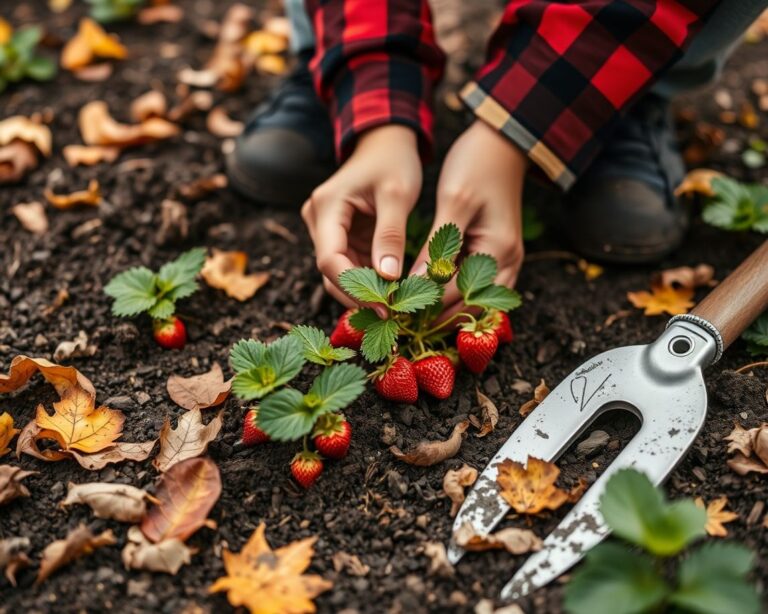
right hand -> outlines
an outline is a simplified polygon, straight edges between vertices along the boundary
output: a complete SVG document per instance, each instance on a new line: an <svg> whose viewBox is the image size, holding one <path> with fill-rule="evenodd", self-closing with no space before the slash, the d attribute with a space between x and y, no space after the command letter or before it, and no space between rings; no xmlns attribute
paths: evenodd
<svg viewBox="0 0 768 614"><path fill-rule="evenodd" d="M315 190L303 206L301 212L315 247L317 264L323 276L326 290L344 304L351 307L356 304L339 286L339 276L345 269L371 265L384 279L398 280L402 273L406 235L406 221L417 200L422 184L422 170L415 132L406 126L388 125L371 129L360 136L353 153L337 172Z"/></svg>

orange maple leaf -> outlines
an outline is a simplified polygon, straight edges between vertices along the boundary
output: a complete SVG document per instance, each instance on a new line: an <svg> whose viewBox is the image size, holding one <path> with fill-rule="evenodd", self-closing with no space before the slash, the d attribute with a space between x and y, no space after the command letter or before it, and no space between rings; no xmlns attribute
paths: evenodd
<svg viewBox="0 0 768 614"><path fill-rule="evenodd" d="M11 451L8 445L10 442L20 431L14 428L14 422L12 416L6 412L0 415L0 458Z"/></svg>
<svg viewBox="0 0 768 614"><path fill-rule="evenodd" d="M686 314L695 304L692 300L694 293L693 289L678 287L670 287L656 284L651 286L651 291L627 292L627 299L637 308L644 309L644 315L649 316L660 315L666 312L670 315Z"/></svg>
<svg viewBox="0 0 768 614"><path fill-rule="evenodd" d="M555 510L567 502L576 502L586 488L586 482L581 480L572 490L566 491L554 485L561 471L555 464L528 456L527 467L521 463L507 459L499 464L497 482L501 489L501 495L517 513L532 515L537 514L545 509Z"/></svg>
<svg viewBox="0 0 768 614"><path fill-rule="evenodd" d="M705 529L708 535L718 537L726 537L729 533L723 524L731 522L739 517L738 513L730 511L724 511L725 506L729 503L728 498L724 496L711 501L706 507L706 511L707 519ZM704 500L700 497L695 500L696 505L701 508L705 507Z"/></svg>
<svg viewBox="0 0 768 614"><path fill-rule="evenodd" d="M298 541L273 551L265 538L265 524L261 523L256 529L240 553L233 553L227 550L223 551L223 562L228 575L220 578L209 588L209 593L226 591L230 604L235 607L244 606L253 614L257 613L280 612L284 614L296 614L313 613L317 610L312 600L323 592L332 588L333 584L317 575L304 575L314 553L314 544L317 538L313 537Z"/></svg>
<svg viewBox="0 0 768 614"><path fill-rule="evenodd" d="M38 406L35 421L41 431L37 438L54 439L64 451L75 450L87 453L97 452L114 444L116 439L122 434L121 430L125 418L121 412L103 406L96 408L94 399L89 393L78 387L74 387L64 393L60 401L53 404L55 412L50 416L42 405Z"/></svg>

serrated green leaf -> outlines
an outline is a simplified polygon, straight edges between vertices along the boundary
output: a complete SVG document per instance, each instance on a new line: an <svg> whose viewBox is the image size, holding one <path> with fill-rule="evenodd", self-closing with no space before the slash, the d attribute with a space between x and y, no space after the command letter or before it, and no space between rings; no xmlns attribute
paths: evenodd
<svg viewBox="0 0 768 614"><path fill-rule="evenodd" d="M367 267L349 269L341 273L339 277L339 282L342 288L351 296L360 302L369 303L376 303L387 304L389 300L389 296L398 286L398 282L388 282L379 276L374 269Z"/></svg>
<svg viewBox="0 0 768 614"><path fill-rule="evenodd" d="M161 288L166 292L170 292L175 288L186 285L194 281L202 268L206 257L207 250L204 248L195 248L183 253L176 259L162 266L158 273L158 277Z"/></svg>
<svg viewBox="0 0 768 614"><path fill-rule="evenodd" d="M353 358L357 355L356 351L350 348L341 347L339 348L332 348L331 352L328 355L332 361L337 362L342 362Z"/></svg>
<svg viewBox="0 0 768 614"><path fill-rule="evenodd" d="M230 351L230 363L233 369L237 372L244 372L254 367L266 363L265 357L267 346L262 342L252 339L242 339L235 344Z"/></svg>
<svg viewBox="0 0 768 614"><path fill-rule="evenodd" d="M388 356L396 342L397 338L398 326L395 321L390 319L386 320L380 320L370 325L366 329L361 348L361 352L366 359L371 362L379 362Z"/></svg>
<svg viewBox="0 0 768 614"><path fill-rule="evenodd" d="M721 177L712 180L711 185L715 195L705 206L702 212L702 217L708 224L729 230L740 231L755 229L761 229L768 226L768 211L764 210L763 194L764 186L743 184L730 178Z"/></svg>
<svg viewBox="0 0 768 614"><path fill-rule="evenodd" d="M565 588L564 607L569 614L594 614L601 613L622 614L636 614L652 611L663 602L669 593L669 588L649 557L632 551L616 543L607 542L599 545L587 553L584 564L575 572Z"/></svg>
<svg viewBox="0 0 768 614"><path fill-rule="evenodd" d="M197 282L193 280L184 282L173 287L165 293L165 297L174 302L183 298L187 298L196 292L199 286Z"/></svg>
<svg viewBox="0 0 768 614"><path fill-rule="evenodd" d="M488 255L484 254L473 254L464 259L459 270L457 278L457 285L459 290L465 299L474 293L492 284L497 274L497 265L495 259Z"/></svg>
<svg viewBox="0 0 768 614"><path fill-rule="evenodd" d="M465 300L466 306L476 306L485 309L495 309L503 311L510 311L520 306L522 301L520 295L515 291L509 288L498 285L492 285L469 295Z"/></svg>
<svg viewBox="0 0 768 614"><path fill-rule="evenodd" d="M364 331L371 325L377 322L381 321L381 319L372 308L363 308L355 311L349 319L349 321L352 327L359 331Z"/></svg>
<svg viewBox="0 0 768 614"><path fill-rule="evenodd" d="M356 365L342 364L326 368L315 380L311 388L304 399L306 405L312 408L315 418L320 415L343 409L352 403L365 390L366 375L365 371Z"/></svg>
<svg viewBox="0 0 768 614"><path fill-rule="evenodd" d="M154 273L145 267L136 267L127 270L117 275L105 286L104 292L115 300L111 310L115 316L133 316L148 310L155 305L157 300L156 277Z"/></svg>
<svg viewBox="0 0 768 614"><path fill-rule="evenodd" d="M610 478L600 501L600 510L606 522L617 535L659 556L670 556L678 553L694 540L705 535L706 511L696 506L692 500L681 500L668 503L660 490L651 483L647 476L633 469L624 469L619 471Z"/></svg>
<svg viewBox="0 0 768 614"><path fill-rule="evenodd" d="M753 355L768 355L768 312L761 315L742 335L743 339L748 342L750 351Z"/></svg>
<svg viewBox="0 0 768 614"><path fill-rule="evenodd" d="M286 388L269 395L259 404L258 425L274 441L291 441L299 439L310 432L314 424L315 418L305 404L303 395L298 391L290 388Z"/></svg>
<svg viewBox="0 0 768 614"><path fill-rule="evenodd" d="M455 224L450 223L442 226L437 230L428 245L428 253L431 261L435 261L441 259L454 260L461 250L462 238L461 233Z"/></svg>
<svg viewBox="0 0 768 614"><path fill-rule="evenodd" d="M355 351L348 348L335 348L331 345L330 340L326 334L318 328L304 325L297 325L292 328L289 334L299 339L303 346L304 356L307 360L316 364L325 365L329 365L336 361L348 360L356 355Z"/></svg>
<svg viewBox="0 0 768 614"><path fill-rule="evenodd" d="M233 382L232 389L236 396L244 400L260 399L277 388L287 383L299 373L305 362L300 339L289 336L285 336L262 348L257 341L250 340L236 344L230 355L232 365L236 372Z"/></svg>
<svg viewBox="0 0 768 614"><path fill-rule="evenodd" d="M13 32L10 43L13 48L19 53L31 52L38 44L42 37L43 32L41 28L36 26L32 26L19 29Z"/></svg>
<svg viewBox="0 0 768 614"><path fill-rule="evenodd" d="M159 320L164 320L172 316L175 311L175 304L171 301L167 299L162 299L156 303L153 307L148 310L148 314L154 319Z"/></svg>
<svg viewBox="0 0 768 614"><path fill-rule="evenodd" d="M26 74L33 79L40 81L46 81L52 79L55 75L57 71L56 65L51 59L40 57L36 57L31 59L26 65Z"/></svg>
<svg viewBox="0 0 768 614"><path fill-rule="evenodd" d="M680 565L678 576L679 585L669 600L687 611L703 614L721 614L727 612L743 614L757 614L760 610L760 598L754 586L745 579L753 564L754 555L746 548L737 544L712 542L703 545L684 559Z"/></svg>
<svg viewBox="0 0 768 614"><path fill-rule="evenodd" d="M407 313L412 313L430 305L437 303L441 299L443 292L443 288L430 279L420 276L410 276L401 282L400 286L395 292L392 297L391 304L391 309L398 312Z"/></svg>

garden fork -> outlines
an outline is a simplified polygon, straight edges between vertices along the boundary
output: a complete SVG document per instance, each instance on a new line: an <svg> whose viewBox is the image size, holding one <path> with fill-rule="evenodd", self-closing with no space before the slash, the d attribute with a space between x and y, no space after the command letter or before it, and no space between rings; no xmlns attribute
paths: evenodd
<svg viewBox="0 0 768 614"><path fill-rule="evenodd" d="M599 511L599 499L610 476L621 468L632 467L647 474L656 485L664 481L694 442L706 418L707 400L702 369L718 361L725 349L768 307L768 245L767 241L689 313L673 317L660 337L652 344L613 349L588 360L562 381L515 431L490 462L467 497L455 520L454 532L468 522L478 534L488 534L508 511L510 507L500 495L496 480L498 464L507 458L525 464L529 456L549 461L555 461L600 414L613 409L629 410L641 419L640 430L543 543L542 549L530 556L502 591L502 599L518 599L545 585L573 566L609 533ZM449 559L455 564L465 552L452 541L448 550Z"/></svg>

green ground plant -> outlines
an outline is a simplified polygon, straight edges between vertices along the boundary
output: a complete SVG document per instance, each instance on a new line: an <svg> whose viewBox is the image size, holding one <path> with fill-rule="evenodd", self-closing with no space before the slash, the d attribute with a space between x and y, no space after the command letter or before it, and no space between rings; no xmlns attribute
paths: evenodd
<svg viewBox="0 0 768 614"><path fill-rule="evenodd" d="M8 41L0 45L0 93L10 84L18 82L26 78L30 78L39 81L44 81L52 79L56 73L56 64L48 58L37 55L38 46L42 38L42 29L38 27L27 27L13 32Z"/></svg>

